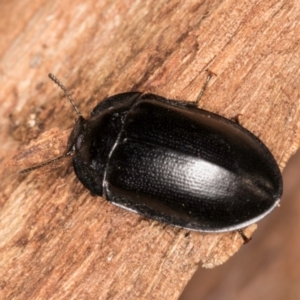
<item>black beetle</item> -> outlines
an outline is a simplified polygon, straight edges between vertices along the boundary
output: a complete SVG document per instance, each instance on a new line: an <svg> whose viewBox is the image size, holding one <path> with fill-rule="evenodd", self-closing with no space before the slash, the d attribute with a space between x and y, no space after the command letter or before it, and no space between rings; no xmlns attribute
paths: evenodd
<svg viewBox="0 0 300 300"><path fill-rule="evenodd" d="M240 229L258 221L278 205L282 192L282 177L276 162L269 150L257 137L237 123L213 113L196 108L211 76L210 72L196 102L170 100L153 94L145 94L138 92L129 92L115 95L105 99L93 109L90 119L86 120L80 114L72 99L63 85L52 74L48 76L62 88L76 110L79 116L69 139L67 152L63 156L34 167L21 171L24 173L45 165L62 157L73 155L73 164L75 172L82 184L94 194L101 196L114 204L147 217L180 227L198 231L211 232L222 232Z"/></svg>

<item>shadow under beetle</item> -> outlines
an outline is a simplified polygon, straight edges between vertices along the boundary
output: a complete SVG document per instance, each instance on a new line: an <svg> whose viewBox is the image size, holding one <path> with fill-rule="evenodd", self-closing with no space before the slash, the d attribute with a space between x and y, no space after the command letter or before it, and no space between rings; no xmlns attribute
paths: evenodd
<svg viewBox="0 0 300 300"><path fill-rule="evenodd" d="M54 75L49 74L50 78L61 87L77 112L78 118L69 139L66 154L21 172L25 173L48 164L60 158L72 155L75 173L84 186L94 194L101 196L114 204L147 217L187 229L206 232L226 232L241 229L261 219L278 205L282 192L282 177L276 161L265 145L253 134L235 122L213 113L197 108L200 99L212 75L210 72L196 102L170 100L153 94L145 94L138 92L129 92L115 95L105 99L94 108L89 119L83 118L65 87Z"/></svg>

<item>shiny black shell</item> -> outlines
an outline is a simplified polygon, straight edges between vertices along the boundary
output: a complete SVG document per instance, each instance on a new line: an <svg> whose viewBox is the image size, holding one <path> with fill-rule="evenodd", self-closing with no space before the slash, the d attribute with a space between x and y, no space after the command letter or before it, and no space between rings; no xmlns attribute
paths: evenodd
<svg viewBox="0 0 300 300"><path fill-rule="evenodd" d="M181 227L199 231L218 232L240 229L258 221L271 211L278 203L282 194L282 177L276 162L269 150L256 136L236 123L213 113L197 108L195 104L182 101L169 100L153 94L143 94L136 91L115 95L104 100L93 109L90 119L79 118L70 137L68 149L74 149L73 165L78 178L91 193L101 196L115 204L150 218Z"/></svg>

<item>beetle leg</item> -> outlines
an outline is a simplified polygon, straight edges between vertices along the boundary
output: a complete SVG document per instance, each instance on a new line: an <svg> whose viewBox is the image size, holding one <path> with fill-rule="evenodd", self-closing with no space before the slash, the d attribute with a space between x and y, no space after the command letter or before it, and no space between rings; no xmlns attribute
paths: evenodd
<svg viewBox="0 0 300 300"><path fill-rule="evenodd" d="M208 74L206 80L203 85L201 90L200 91L197 97L195 103L194 101L195 106L197 106L201 99L206 89L209 82L213 75L217 75L216 74L209 70L206 70Z"/></svg>
<svg viewBox="0 0 300 300"><path fill-rule="evenodd" d="M239 229L241 230L237 230L240 235L242 238L244 242L244 244L245 244L251 241L252 238L251 237L249 238L244 234L243 230Z"/></svg>
<svg viewBox="0 0 300 300"><path fill-rule="evenodd" d="M241 126L241 118L242 114L240 114L236 115L236 116L232 118L232 121L236 122L237 124Z"/></svg>

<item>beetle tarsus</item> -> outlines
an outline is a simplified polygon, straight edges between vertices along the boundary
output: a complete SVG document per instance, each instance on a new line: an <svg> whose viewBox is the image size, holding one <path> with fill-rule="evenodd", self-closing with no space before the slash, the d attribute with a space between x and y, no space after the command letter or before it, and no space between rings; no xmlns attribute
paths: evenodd
<svg viewBox="0 0 300 300"><path fill-rule="evenodd" d="M206 80L203 85L202 88L199 93L196 99L195 104L197 106L201 99L206 89L209 82L213 75L217 75L216 74L209 70L205 70L207 71L207 76Z"/></svg>
<svg viewBox="0 0 300 300"><path fill-rule="evenodd" d="M252 239L252 237L248 238L244 233L243 230L238 230L238 232L242 238L244 242L244 244L245 244L251 241Z"/></svg>
<svg viewBox="0 0 300 300"><path fill-rule="evenodd" d="M242 114L237 114L236 116L232 118L232 121L236 122L238 125L241 125L241 118Z"/></svg>

